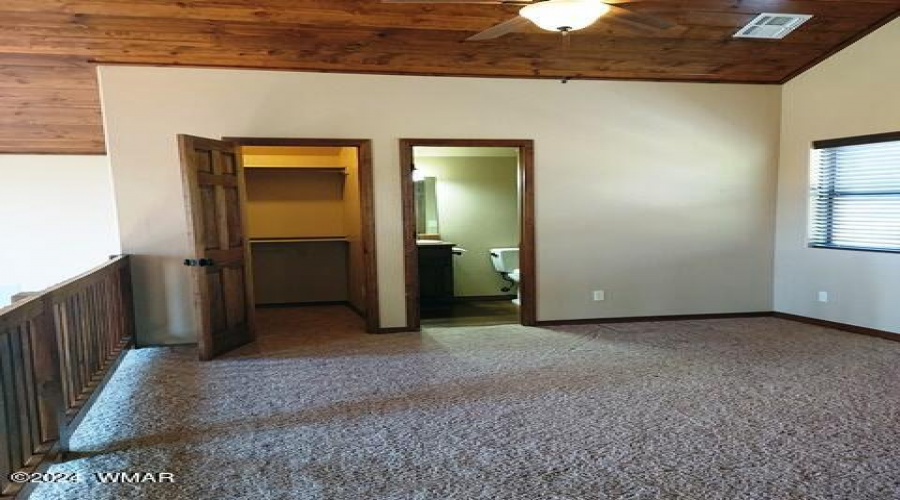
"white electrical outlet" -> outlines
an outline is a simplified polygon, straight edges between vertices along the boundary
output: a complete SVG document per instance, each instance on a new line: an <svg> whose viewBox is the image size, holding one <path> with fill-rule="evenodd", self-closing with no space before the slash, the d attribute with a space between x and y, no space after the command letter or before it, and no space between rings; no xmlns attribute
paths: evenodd
<svg viewBox="0 0 900 500"><path fill-rule="evenodd" d="M825 303L829 302L829 295L827 291L819 291L817 295L817 298L818 302Z"/></svg>
<svg viewBox="0 0 900 500"><path fill-rule="evenodd" d="M597 290L593 292L593 300L596 301L605 301L605 291L603 290Z"/></svg>

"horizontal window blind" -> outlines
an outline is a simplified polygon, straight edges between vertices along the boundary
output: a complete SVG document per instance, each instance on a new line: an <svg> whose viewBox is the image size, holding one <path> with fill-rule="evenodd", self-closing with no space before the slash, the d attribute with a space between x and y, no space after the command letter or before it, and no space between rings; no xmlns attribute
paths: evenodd
<svg viewBox="0 0 900 500"><path fill-rule="evenodd" d="M890 251L900 252L900 140L858 144L823 147L814 150L811 202L810 245L818 247Z"/></svg>

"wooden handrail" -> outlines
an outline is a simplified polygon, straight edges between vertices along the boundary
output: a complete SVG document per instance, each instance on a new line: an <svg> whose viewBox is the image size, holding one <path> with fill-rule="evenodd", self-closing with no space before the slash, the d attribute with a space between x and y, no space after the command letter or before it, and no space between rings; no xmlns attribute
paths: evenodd
<svg viewBox="0 0 900 500"><path fill-rule="evenodd" d="M68 447L68 439L132 342L134 321L129 257L118 256L98 267L0 310L0 446L0 497L7 498L29 492L23 484L10 481L9 475L14 472L32 472L40 470Z"/></svg>

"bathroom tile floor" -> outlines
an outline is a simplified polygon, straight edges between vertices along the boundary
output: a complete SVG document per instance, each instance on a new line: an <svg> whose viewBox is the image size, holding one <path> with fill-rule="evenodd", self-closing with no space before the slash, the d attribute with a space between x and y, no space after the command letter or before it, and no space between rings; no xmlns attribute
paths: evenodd
<svg viewBox="0 0 900 500"><path fill-rule="evenodd" d="M493 301L473 301L457 302L452 305L449 311L445 310L434 312L423 310L421 316L421 324L423 328L434 327L481 326L512 324L520 324L519 308L509 300Z"/></svg>

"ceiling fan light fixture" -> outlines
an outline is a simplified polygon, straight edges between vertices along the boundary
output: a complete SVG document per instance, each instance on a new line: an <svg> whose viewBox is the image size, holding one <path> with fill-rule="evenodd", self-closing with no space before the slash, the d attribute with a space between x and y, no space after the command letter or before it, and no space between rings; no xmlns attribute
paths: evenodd
<svg viewBox="0 0 900 500"><path fill-rule="evenodd" d="M544 30L562 32L580 30L593 24L610 10L609 6L601 0L548 0L527 5L520 10L520 15L528 19Z"/></svg>

